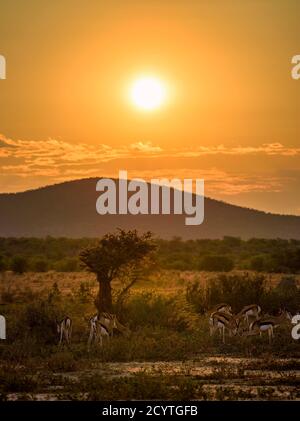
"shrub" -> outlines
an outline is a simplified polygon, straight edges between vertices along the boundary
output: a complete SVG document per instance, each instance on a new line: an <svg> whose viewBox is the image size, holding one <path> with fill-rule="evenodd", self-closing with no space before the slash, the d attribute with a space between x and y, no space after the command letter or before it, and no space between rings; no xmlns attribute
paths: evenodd
<svg viewBox="0 0 300 421"><path fill-rule="evenodd" d="M225 302L231 305L234 311L237 312L244 306L253 303L260 304L266 292L266 280L264 276L260 275L250 276L246 273L244 274L238 274L230 275L220 274L206 286L201 286L198 282L189 284L186 291L187 300L195 307L198 312L203 313L218 303Z"/></svg>
<svg viewBox="0 0 300 421"><path fill-rule="evenodd" d="M48 343L51 337L51 342L53 342L55 331L55 321L57 317L57 314L53 308L43 301L40 301L26 306L23 316L23 321L24 327L27 326L27 329L38 338Z"/></svg>
<svg viewBox="0 0 300 421"><path fill-rule="evenodd" d="M10 304L14 302L15 302L18 292L16 288L12 288L11 285L6 285L8 286L2 286L0 291L1 299L2 304Z"/></svg>
<svg viewBox="0 0 300 421"><path fill-rule="evenodd" d="M252 258L250 262L250 269L258 272L262 272L266 270L266 266L265 259L263 256L256 256Z"/></svg>
<svg viewBox="0 0 300 421"><path fill-rule="evenodd" d="M230 271L234 268L234 263L232 259L227 256L217 255L208 255L204 257L200 263L200 270L209 271L229 272Z"/></svg>
<svg viewBox="0 0 300 421"><path fill-rule="evenodd" d="M186 293L187 301L193 305L197 312L204 313L215 305L222 302L230 304L236 313L244 306L254 303L261 305L264 311L270 313L275 313L281 308L285 308L293 313L298 310L300 301L300 291L295 279L284 277L276 288L267 287L266 277L260 274L252 275L246 273L230 275L221 274L214 279L205 287L197 281L191 283L187 286Z"/></svg>
<svg viewBox="0 0 300 421"><path fill-rule="evenodd" d="M46 299L40 298L25 305L20 315L16 321L15 330L15 335L19 338L23 338L27 336L30 336L34 338L40 343L55 343L57 335L56 328L56 321L61 317L61 310L59 304L52 298L47 297Z"/></svg>
<svg viewBox="0 0 300 421"><path fill-rule="evenodd" d="M269 312L275 312L279 309L286 309L293 313L293 314L299 311L300 295L300 289L297 285L296 279L292 276L283 276L280 281L276 288L270 289L264 297L263 302L264 307L268 309Z"/></svg>
<svg viewBox="0 0 300 421"><path fill-rule="evenodd" d="M75 291L74 296L75 299L82 303L87 303L92 301L93 297L92 288L89 282L81 282L78 289Z"/></svg>
<svg viewBox="0 0 300 421"><path fill-rule="evenodd" d="M149 292L144 292L135 295L127 301L122 311L122 316L125 321L129 321L130 328L133 329L144 326L159 327L166 327L178 330L184 329L189 327L195 322L195 315L191 306L186 300L184 296L172 296L160 295Z"/></svg>
<svg viewBox="0 0 300 421"><path fill-rule="evenodd" d="M66 257L65 259L61 260L56 263L55 268L58 272L74 272L79 270L79 263L78 258L74 257Z"/></svg>
<svg viewBox="0 0 300 421"><path fill-rule="evenodd" d="M208 301L207 293L207 289L199 282L198 281L194 281L194 282L189 283L186 289L186 297L188 302L192 304L197 312L201 314L205 313L211 305Z"/></svg>
<svg viewBox="0 0 300 421"><path fill-rule="evenodd" d="M62 352L58 352L50 356L50 357L47 361L47 367L52 371L61 371L63 372L74 371L78 369L78 364L73 355L71 352L63 351Z"/></svg>
<svg viewBox="0 0 300 421"><path fill-rule="evenodd" d="M43 259L37 259L33 262L32 267L33 265L33 271L38 272L47 272L48 270L48 266L49 266L47 261Z"/></svg>
<svg viewBox="0 0 300 421"><path fill-rule="evenodd" d="M20 256L16 256L12 259L11 266L12 271L18 274L22 274L23 273L27 270L28 266L28 262L27 261L24 257Z"/></svg>
<svg viewBox="0 0 300 421"><path fill-rule="evenodd" d="M0 255L0 273L6 270L8 266L7 263L7 262L4 258L4 257Z"/></svg>

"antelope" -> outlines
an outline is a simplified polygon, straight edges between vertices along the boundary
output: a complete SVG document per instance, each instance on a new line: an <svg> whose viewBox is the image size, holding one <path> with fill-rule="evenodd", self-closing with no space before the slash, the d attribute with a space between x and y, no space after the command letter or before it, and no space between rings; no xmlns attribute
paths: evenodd
<svg viewBox="0 0 300 421"><path fill-rule="evenodd" d="M100 343L101 348L102 346L102 336L109 336L109 332L107 327L102 326L100 322L99 321L99 316L100 315L96 314L89 319L90 328L90 332L88 340L88 350L90 349L90 345L94 339L95 343L99 341Z"/></svg>
<svg viewBox="0 0 300 421"><path fill-rule="evenodd" d="M114 314L109 313L105 312L103 312L98 316L99 318L100 323L101 323L105 326L106 326L109 332L110 336L113 336L114 329L124 334L125 334L129 333L129 329L118 321L117 316Z"/></svg>
<svg viewBox="0 0 300 421"><path fill-rule="evenodd" d="M232 314L232 310L231 306L225 303L221 303L214 306L211 313L212 314L216 312L224 312L230 314Z"/></svg>
<svg viewBox="0 0 300 421"><path fill-rule="evenodd" d="M271 344L272 341L274 337L274 329L285 322L286 320L290 320L291 321L290 313L286 311L281 311L280 315L276 317L271 316L267 316L259 319L252 322L249 329L249 335L255 334L259 332L260 337L261 337L263 332L267 331L268 333L269 343Z"/></svg>
<svg viewBox="0 0 300 421"><path fill-rule="evenodd" d="M238 318L241 319L245 319L247 323L248 328L249 326L249 316L253 316L258 320L261 312L261 308L259 305L255 304L250 304L252 305L245 306L237 315Z"/></svg>
<svg viewBox="0 0 300 421"><path fill-rule="evenodd" d="M237 334L239 325L239 321L233 316L225 312L221 312L217 311L217 312L212 313L209 319L210 331L210 336L213 336L212 335L216 329L218 329L220 334L221 337L222 335L223 342L225 345L225 332L226 328L229 332L231 336L232 332L235 336Z"/></svg>
<svg viewBox="0 0 300 421"><path fill-rule="evenodd" d="M57 332L59 336L59 344L60 346L63 342L64 341L68 344L69 344L71 340L72 330L72 321L70 317L67 316L57 323L56 321L57 328Z"/></svg>
<svg viewBox="0 0 300 421"><path fill-rule="evenodd" d="M100 346L102 346L102 336L111 337L113 336L113 330L116 329L124 333L128 330L120 323L119 323L115 314L105 312L92 316L89 320L90 328L90 332L88 340L88 349L94 339L95 342L100 342Z"/></svg>
<svg viewBox="0 0 300 421"><path fill-rule="evenodd" d="M102 313L95 315L94 318L96 317L96 320L102 324L106 327L109 333L109 336L113 336L113 330L118 328L117 325L117 318L115 314L113 314L106 312L102 312Z"/></svg>
<svg viewBox="0 0 300 421"><path fill-rule="evenodd" d="M98 343L98 341L101 348L103 344L103 342L102 337L106 337L109 338L110 336L110 334L108 328L103 324L99 321L96 322L94 337L95 335L95 343ZM90 348L90 344L89 342L89 346Z"/></svg>
<svg viewBox="0 0 300 421"><path fill-rule="evenodd" d="M290 320L291 321L293 317L293 314L291 312L287 310L283 310L285 313L286 314L286 318Z"/></svg>

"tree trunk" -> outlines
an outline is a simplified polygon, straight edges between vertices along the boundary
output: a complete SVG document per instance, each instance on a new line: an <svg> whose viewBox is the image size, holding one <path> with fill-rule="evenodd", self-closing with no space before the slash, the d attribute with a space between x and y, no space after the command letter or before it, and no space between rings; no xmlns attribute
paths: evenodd
<svg viewBox="0 0 300 421"><path fill-rule="evenodd" d="M112 298L111 285L110 281L104 280L102 279L100 274L97 274L97 280L99 284L99 289L98 296L95 303L99 313L102 312L112 312Z"/></svg>

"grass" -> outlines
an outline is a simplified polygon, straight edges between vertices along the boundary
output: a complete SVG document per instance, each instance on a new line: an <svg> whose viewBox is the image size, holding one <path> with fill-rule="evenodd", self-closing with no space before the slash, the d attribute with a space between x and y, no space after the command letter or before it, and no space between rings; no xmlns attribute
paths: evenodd
<svg viewBox="0 0 300 421"><path fill-rule="evenodd" d="M49 290L55 282L64 295L72 294L75 290L80 288L80 284L84 283L89 285L94 294L97 290L97 283L94 275L86 272L59 272L51 271L43 273L33 272L29 272L19 275L13 273L9 271L0 274L0 287L3 293L11 293L18 296L18 293L24 294L27 288L28 293L33 292L40 292ZM162 270L150 277L149 281L142 281L138 283L133 287L133 291L137 292L154 290L158 293L167 294L173 294L184 290L189 282L199 281L203 286L208 283L215 277L215 273L202 271L188 271L166 270ZM274 287L278 284L283 274L267 274L269 285ZM240 274L244 271L236 270L230 273ZM299 286L300 284L300 275L295 275ZM114 282L114 288L118 288L118 282ZM252 273L248 270L247 273Z"/></svg>

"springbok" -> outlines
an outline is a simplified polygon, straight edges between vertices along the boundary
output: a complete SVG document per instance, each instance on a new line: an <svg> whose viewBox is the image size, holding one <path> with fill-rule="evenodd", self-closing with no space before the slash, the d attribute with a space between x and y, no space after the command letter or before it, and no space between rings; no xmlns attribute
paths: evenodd
<svg viewBox="0 0 300 421"><path fill-rule="evenodd" d="M56 321L57 327L57 332L59 336L59 344L60 346L63 342L64 341L68 344L69 344L71 340L72 330L72 321L70 317L67 316L57 323Z"/></svg>
<svg viewBox="0 0 300 421"><path fill-rule="evenodd" d="M118 329L118 325L117 318L116 314L112 314L107 312L103 312L96 316L98 316L98 322L99 322L106 327L109 333L109 336L113 337L113 333L114 329Z"/></svg>
<svg viewBox="0 0 300 421"><path fill-rule="evenodd" d="M261 308L259 305L255 304L251 304L244 307L243 308L237 315L237 318L242 319L244 318L246 320L248 328L249 328L250 324L249 321L249 317L251 316L255 317L256 320L258 320L261 313Z"/></svg>
<svg viewBox="0 0 300 421"><path fill-rule="evenodd" d="M95 343L99 343L100 347L102 347L103 343L103 339L101 338L105 337L109 338L110 336L110 335L109 331L105 325L104 325L99 321L97 321L95 325L93 337L92 336L91 341L89 336L88 350L89 348L90 350L90 345L93 338L94 336L94 339Z"/></svg>
<svg viewBox="0 0 300 421"><path fill-rule="evenodd" d="M225 332L226 328L229 332L231 336L233 332L235 336L238 332L239 324L239 321L233 316L225 312L221 312L217 311L217 312L212 313L209 319L210 333L210 337L216 331L214 330L219 330L220 336L222 336L223 343L225 344Z"/></svg>
<svg viewBox="0 0 300 421"><path fill-rule="evenodd" d="M215 313L216 312L223 312L225 313L232 314L232 309L230 305L226 303L222 303L215 305L211 310L211 314Z"/></svg>
<svg viewBox="0 0 300 421"><path fill-rule="evenodd" d="M249 329L248 335L254 335L259 333L261 337L263 332L268 332L269 343L271 343L274 337L274 329L286 322L287 320L291 321L291 316L289 312L280 310L280 315L276 317L272 316L268 316L260 318L259 319L252 322Z"/></svg>
<svg viewBox="0 0 300 421"><path fill-rule="evenodd" d="M100 343L100 346L102 346L102 337L104 336L109 338L113 336L113 330L116 329L122 332L125 332L126 328L118 322L116 314L106 313L108 312L103 312L92 316L89 320L90 328L90 332L88 340L88 349L90 349L90 346L93 340Z"/></svg>

